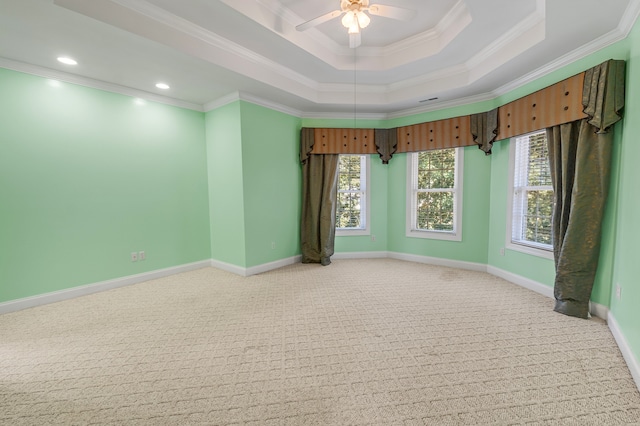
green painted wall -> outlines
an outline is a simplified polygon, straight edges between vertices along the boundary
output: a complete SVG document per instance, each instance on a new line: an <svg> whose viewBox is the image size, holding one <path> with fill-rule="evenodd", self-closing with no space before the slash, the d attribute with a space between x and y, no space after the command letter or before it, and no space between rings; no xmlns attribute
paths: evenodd
<svg viewBox="0 0 640 426"><path fill-rule="evenodd" d="M139 106L133 98L33 76L0 68L0 236L0 302L31 296L210 258L209 230L203 113L148 102ZM130 252L144 250L147 256L146 261L130 262Z"/></svg>
<svg viewBox="0 0 640 426"><path fill-rule="evenodd" d="M389 251L424 256L441 258L485 264L487 260L487 251L489 204L489 183L491 161L485 154L476 147L468 147L464 149L462 241L449 241L406 237L406 208L407 154L394 155L389 173L388 193L389 197Z"/></svg>
<svg viewBox="0 0 640 426"><path fill-rule="evenodd" d="M299 225L301 206L301 169L298 156L301 119L246 102L240 102L241 115L243 188L245 212L244 216L246 255L246 266L251 267L295 256L300 253L300 236Z"/></svg>
<svg viewBox="0 0 640 426"><path fill-rule="evenodd" d="M640 23L636 22L635 26L628 38L630 45L630 53L627 64L627 76L625 114L619 158L619 177L618 208L616 213L615 246L613 253L613 283L610 311L614 316L623 332L631 349L635 355L636 362L640 363L640 264L637 247L640 234L640 198L637 194L640 180L640 168L637 163L640 158L640 144L637 139L640 132ZM622 287L621 297L618 301L615 295L615 283Z"/></svg>
<svg viewBox="0 0 640 426"><path fill-rule="evenodd" d="M245 213L244 196L241 119L240 102L235 102L210 112L206 113L206 155L208 166L208 197L210 217L210 236L211 256L215 260L242 267L246 267L246 251L244 217Z"/></svg>

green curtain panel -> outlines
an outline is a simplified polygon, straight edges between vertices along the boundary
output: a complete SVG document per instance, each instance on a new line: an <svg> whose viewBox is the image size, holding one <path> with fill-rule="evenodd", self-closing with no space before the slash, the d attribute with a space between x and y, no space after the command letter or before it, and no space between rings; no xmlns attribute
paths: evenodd
<svg viewBox="0 0 640 426"><path fill-rule="evenodd" d="M397 134L397 127L392 129L375 129L375 143L377 152L378 152L383 164L387 164L397 150L398 141Z"/></svg>
<svg viewBox="0 0 640 426"><path fill-rule="evenodd" d="M304 165L311 154L315 141L313 128L301 128L300 149L299 155L300 159L300 162Z"/></svg>
<svg viewBox="0 0 640 426"><path fill-rule="evenodd" d="M301 232L302 263L319 263L325 266L331 264L330 257L334 254L335 232L335 222L337 199L338 154L309 155L314 142L312 129L301 129L301 156L303 171L302 203Z"/></svg>
<svg viewBox="0 0 640 426"><path fill-rule="evenodd" d="M599 259L601 236L601 227L609 184L610 175L613 132L608 129L621 118L621 111L624 105L624 62L611 60L589 70L585 74L583 97L584 112L590 117L547 129L547 135L554 197L553 228L553 243L556 274L554 289L556 302L554 310L566 315L582 318L589 318L589 303Z"/></svg>
<svg viewBox="0 0 640 426"><path fill-rule="evenodd" d="M625 61L619 60L610 60L601 64L586 71L583 92L583 112L589 116L589 124L595 127L597 132L604 133L608 131L611 126L622 118L621 110L624 108L625 67Z"/></svg>
<svg viewBox="0 0 640 426"><path fill-rule="evenodd" d="M482 151L484 151L486 155L490 155L493 143L497 137L498 131L498 109L496 109L486 112L471 115L470 118L471 133L474 141Z"/></svg>

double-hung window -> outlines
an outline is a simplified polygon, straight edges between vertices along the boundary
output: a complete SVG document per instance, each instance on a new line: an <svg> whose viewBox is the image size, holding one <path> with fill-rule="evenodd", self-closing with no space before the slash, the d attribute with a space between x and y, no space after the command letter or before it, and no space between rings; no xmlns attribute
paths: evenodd
<svg viewBox="0 0 640 426"><path fill-rule="evenodd" d="M336 209L336 236L363 235L369 235L369 155L339 155L337 206Z"/></svg>
<svg viewBox="0 0 640 426"><path fill-rule="evenodd" d="M462 211L462 188L463 148L450 148L408 154L407 199L407 236L460 241L462 237L461 221Z"/></svg>
<svg viewBox="0 0 640 426"><path fill-rule="evenodd" d="M546 132L536 132L511 139L510 156L510 196L508 211L507 248L512 249L550 258L552 257L552 227L553 193L549 161Z"/></svg>

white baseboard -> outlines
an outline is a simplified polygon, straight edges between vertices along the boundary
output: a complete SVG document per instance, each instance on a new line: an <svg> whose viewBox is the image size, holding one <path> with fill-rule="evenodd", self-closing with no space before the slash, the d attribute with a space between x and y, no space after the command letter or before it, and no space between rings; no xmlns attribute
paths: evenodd
<svg viewBox="0 0 640 426"><path fill-rule="evenodd" d="M478 263L454 260L442 258L431 257L395 252L388 252L388 257L394 259L427 264L450 267L481 272L487 272L487 265Z"/></svg>
<svg viewBox="0 0 640 426"><path fill-rule="evenodd" d="M302 255L299 255L284 259L283 259L260 265L252 267L246 269L246 276L250 276L266 272L283 267L291 265L296 263L300 263L302 259Z"/></svg>
<svg viewBox="0 0 640 426"><path fill-rule="evenodd" d="M210 266L245 277L258 274L301 262L302 256L298 255L292 257L283 259L247 268L242 267L224 262L213 259L210 262Z"/></svg>
<svg viewBox="0 0 640 426"><path fill-rule="evenodd" d="M607 320L608 318L609 311L608 307L605 306L594 302L590 302L590 311L591 315L602 319Z"/></svg>
<svg viewBox="0 0 640 426"><path fill-rule="evenodd" d="M113 279L43 294L0 303L0 314L12 312L78 297L133 284L198 269L210 266L210 260L196 262L152 271Z"/></svg>
<svg viewBox="0 0 640 426"><path fill-rule="evenodd" d="M243 276L247 276L246 272L246 268L231 264L213 259L210 262L210 266L225 271L238 275Z"/></svg>
<svg viewBox="0 0 640 426"><path fill-rule="evenodd" d="M548 286L536 281L530 279L504 270L487 264L487 272L515 284L528 289L545 296L554 299L554 291L553 287ZM590 313L594 316L606 320L609 311L607 307L603 305L594 302L590 302Z"/></svg>
<svg viewBox="0 0 640 426"><path fill-rule="evenodd" d="M388 258L389 256L388 252L384 251L372 251L370 252L337 252L330 258L339 260L342 259L361 259L382 258Z"/></svg>
<svg viewBox="0 0 640 426"><path fill-rule="evenodd" d="M553 288L538 282L530 279L504 270L487 264L487 272L493 275L501 278L520 286L550 298L554 298Z"/></svg>
<svg viewBox="0 0 640 426"><path fill-rule="evenodd" d="M629 346L628 343L613 314L609 311L607 321L610 330L618 346L629 369L639 391L640 391L640 363Z"/></svg>

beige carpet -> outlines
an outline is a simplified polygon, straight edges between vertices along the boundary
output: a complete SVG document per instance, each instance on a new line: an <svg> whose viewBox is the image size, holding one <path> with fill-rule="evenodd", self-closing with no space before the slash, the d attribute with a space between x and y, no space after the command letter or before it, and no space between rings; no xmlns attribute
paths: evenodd
<svg viewBox="0 0 640 426"><path fill-rule="evenodd" d="M525 424L546 425L609 425L640 424L640 395L605 323L597 319L585 321L555 314L550 299L486 274L386 259L378 260L338 260L328 267L298 264L247 279L209 268L23 311L0 316L0 425L175 424L300 425L364 424L437 425Z"/></svg>

